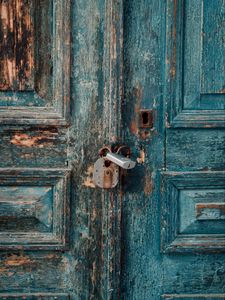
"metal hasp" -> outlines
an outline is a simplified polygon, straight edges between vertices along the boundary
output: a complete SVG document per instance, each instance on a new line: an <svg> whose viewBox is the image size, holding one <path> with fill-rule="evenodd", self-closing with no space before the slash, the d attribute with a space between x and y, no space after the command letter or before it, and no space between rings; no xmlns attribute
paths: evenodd
<svg viewBox="0 0 225 300"><path fill-rule="evenodd" d="M109 152L108 152L105 157L108 160L114 163L124 169L131 169L135 167L136 163L137 162L132 161L131 159L115 153Z"/></svg>

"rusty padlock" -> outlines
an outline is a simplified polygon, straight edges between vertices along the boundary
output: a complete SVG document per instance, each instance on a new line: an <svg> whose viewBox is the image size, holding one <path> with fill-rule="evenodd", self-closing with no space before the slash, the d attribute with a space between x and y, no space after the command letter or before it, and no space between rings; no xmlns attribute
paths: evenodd
<svg viewBox="0 0 225 300"><path fill-rule="evenodd" d="M98 186L102 188L107 189L113 188L118 184L119 178L119 166L103 157L101 157L96 161L94 165L93 178L94 183Z"/></svg>
<svg viewBox="0 0 225 300"><path fill-rule="evenodd" d="M99 152L100 157L96 162L94 165L93 178L95 185L99 186L99 187L107 189L114 188L117 184L119 180L119 166L123 169L131 169L135 167L136 163L133 161L128 157L119 154L122 150L126 148L130 151L128 147L126 146L120 146L115 153L112 152L112 148L107 146L101 148Z"/></svg>

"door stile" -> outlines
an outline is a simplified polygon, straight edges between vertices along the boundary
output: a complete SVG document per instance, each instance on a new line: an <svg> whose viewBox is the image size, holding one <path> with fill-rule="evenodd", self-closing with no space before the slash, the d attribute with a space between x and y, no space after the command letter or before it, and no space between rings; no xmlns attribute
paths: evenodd
<svg viewBox="0 0 225 300"><path fill-rule="evenodd" d="M103 110L104 138L105 144L122 144L122 133L121 129L122 125L121 120L123 96L123 0L107 0L105 10L104 51L103 68L104 76L104 89ZM102 294L104 299L120 299L120 278L121 256L121 208L122 196L121 187L119 184L119 187L110 191L102 191L103 211L103 239L104 271L102 279L102 286L104 290Z"/></svg>
<svg viewBox="0 0 225 300"><path fill-rule="evenodd" d="M100 299L104 300L119 299L120 273L120 261L121 211L121 198L120 187L107 192L94 186L92 179L94 162L99 158L98 151L103 145L121 144L121 108L123 93L123 4L123 0L112 0L86 1L80 0L73 3L73 13L72 18L73 22L72 39L73 40L71 97L72 97L71 110L72 125L69 130L69 141L68 159L72 167L71 218L72 222L71 239L71 254L76 260L71 267L71 274L77 274L70 280L77 288L76 298L83 299Z"/></svg>

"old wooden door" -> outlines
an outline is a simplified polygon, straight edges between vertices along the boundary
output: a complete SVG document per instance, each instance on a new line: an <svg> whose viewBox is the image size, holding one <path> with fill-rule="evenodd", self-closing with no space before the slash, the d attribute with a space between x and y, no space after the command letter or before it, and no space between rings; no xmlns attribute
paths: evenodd
<svg viewBox="0 0 225 300"><path fill-rule="evenodd" d="M123 201L122 268L122 294L124 299L134 300L178 299L187 300L191 299L206 300L225 299L225 189L225 137L224 133L225 115L225 0L170 0L166 1L148 0L124 0L124 113L125 117L124 126L125 140L132 148L139 160L139 166L126 179L126 189ZM143 112L142 109L153 110L154 115L153 128L151 128L151 111Z"/></svg>
<svg viewBox="0 0 225 300"><path fill-rule="evenodd" d="M225 24L225 0L86 0L0 0L0 214L0 299L104 299L148 300L169 299L225 299L225 205L224 148L225 50L224 46ZM107 191L96 188L92 180L93 164L98 157L98 151L102 145L125 144L131 148L133 157L137 160L137 167L126 174L122 174L117 188Z"/></svg>
<svg viewBox="0 0 225 300"><path fill-rule="evenodd" d="M120 261L118 244L120 233L118 214L114 214L114 210L119 211L120 204L118 191L106 192L96 189L92 181L93 162L98 159L98 151L105 144L119 142L120 96L121 92L120 73L121 46L120 42L121 26L121 2L105 0L75 1L65 0L0 0L0 167L0 299L108 299L113 295L118 295L118 290L113 288L119 285L119 267Z"/></svg>

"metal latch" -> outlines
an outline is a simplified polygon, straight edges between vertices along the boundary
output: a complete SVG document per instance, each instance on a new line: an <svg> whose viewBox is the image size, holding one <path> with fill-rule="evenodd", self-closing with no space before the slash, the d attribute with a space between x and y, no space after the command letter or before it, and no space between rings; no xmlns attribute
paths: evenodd
<svg viewBox="0 0 225 300"><path fill-rule="evenodd" d="M119 167L120 167L124 169L131 169L135 167L136 163L136 162L132 161L129 157L124 156L122 153L122 149L130 149L126 146L122 146L118 148L116 152L112 152L111 147L104 147L100 149L99 153L101 157L96 161L94 165L93 178L94 183L99 187L107 189L113 188L118 184L119 178Z"/></svg>

